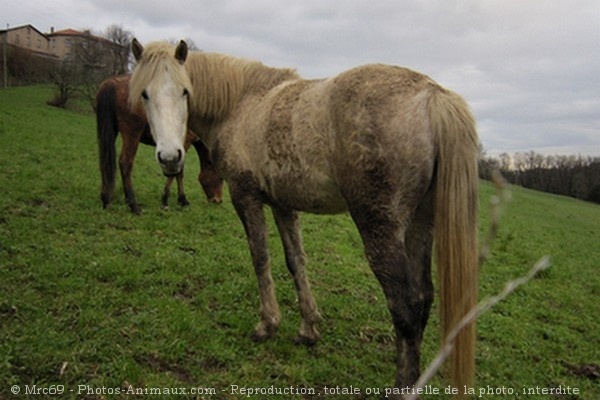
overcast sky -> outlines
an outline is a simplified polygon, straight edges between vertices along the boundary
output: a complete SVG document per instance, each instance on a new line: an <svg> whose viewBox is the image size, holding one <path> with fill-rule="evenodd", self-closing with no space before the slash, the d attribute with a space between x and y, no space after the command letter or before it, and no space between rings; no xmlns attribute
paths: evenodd
<svg viewBox="0 0 600 400"><path fill-rule="evenodd" d="M302 0L56 0L44 2L37 0L0 0L2 28L31 24L44 33L54 29L89 29L98 34L115 23L131 32L143 43L156 40L190 38L201 49L261 60L266 65L296 68L303 77L312 78L331 76L357 65L378 62L401 65L426 73L441 84L463 95L470 104L478 121L480 137L488 154L511 153L533 150L545 154L576 154L600 156L600 0Z"/></svg>

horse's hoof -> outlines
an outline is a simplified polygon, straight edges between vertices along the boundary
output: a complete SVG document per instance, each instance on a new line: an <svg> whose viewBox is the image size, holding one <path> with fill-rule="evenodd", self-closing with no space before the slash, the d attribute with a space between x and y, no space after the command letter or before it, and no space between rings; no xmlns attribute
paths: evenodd
<svg viewBox="0 0 600 400"><path fill-rule="evenodd" d="M212 204L217 204L217 205L222 203L222 198L218 197L213 197L208 199L208 202Z"/></svg>
<svg viewBox="0 0 600 400"><path fill-rule="evenodd" d="M187 198L183 197L184 198L179 198L178 201L179 205L183 207L186 207L190 205L189 200L188 202Z"/></svg>
<svg viewBox="0 0 600 400"><path fill-rule="evenodd" d="M272 338L276 335L278 327L277 325L268 325L266 326L262 323L260 323L251 336L251 339L256 342L263 342Z"/></svg>
<svg viewBox="0 0 600 400"><path fill-rule="evenodd" d="M317 344L319 338L317 337L309 337L301 335L299 335L294 339L294 343L298 345L302 345L311 347Z"/></svg>
<svg viewBox="0 0 600 400"><path fill-rule="evenodd" d="M251 336L250 337L253 342L257 342L258 343L263 342L269 339L269 337L256 333L258 332L253 332Z"/></svg>
<svg viewBox="0 0 600 400"><path fill-rule="evenodd" d="M316 322L322 320L321 315L315 310L308 320L303 319L300 326L295 342L297 344L301 344L309 346L312 346L316 344L320 337L320 334L316 326Z"/></svg>
<svg viewBox="0 0 600 400"><path fill-rule="evenodd" d="M136 205L130 207L132 212L133 213L137 215L141 215L142 213L142 211L140 207Z"/></svg>
<svg viewBox="0 0 600 400"><path fill-rule="evenodd" d="M264 342L272 338L274 335L269 334L265 333L260 333L262 332L254 331L251 336L251 340L258 343Z"/></svg>

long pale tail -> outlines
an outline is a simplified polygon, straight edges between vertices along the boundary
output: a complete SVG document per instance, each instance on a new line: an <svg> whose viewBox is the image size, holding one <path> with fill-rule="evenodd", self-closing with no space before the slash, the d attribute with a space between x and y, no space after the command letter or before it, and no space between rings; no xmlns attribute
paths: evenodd
<svg viewBox="0 0 600 400"><path fill-rule="evenodd" d="M456 94L440 88L432 94L428 105L430 122L438 147L436 186L435 236L437 265L440 288L440 307L443 338L471 308L477 305L478 283L478 176L477 170L478 140L474 120L464 100ZM457 336L453 353L450 357L449 372L452 383L457 387L473 384L475 369L476 326L474 322L462 330Z"/></svg>
<svg viewBox="0 0 600 400"><path fill-rule="evenodd" d="M99 149L99 161L102 183L101 197L104 208L111 202L114 189L114 185L116 170L116 154L115 143L118 132L116 112L116 88L111 84L101 86L96 97L97 136Z"/></svg>

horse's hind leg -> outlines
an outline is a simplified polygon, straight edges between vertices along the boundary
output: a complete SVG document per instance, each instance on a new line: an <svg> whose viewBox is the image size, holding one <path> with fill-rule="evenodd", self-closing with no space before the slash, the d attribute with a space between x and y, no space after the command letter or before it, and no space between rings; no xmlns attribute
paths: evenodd
<svg viewBox="0 0 600 400"><path fill-rule="evenodd" d="M420 276L421 293L424 301L422 310L421 319L422 331L424 331L429 318L429 314L433 301L434 291L431 274L433 235L434 226L433 223L434 218L433 211L433 193L431 191L419 206L410 222L406 235L406 246L409 259L410 270L417 278Z"/></svg>
<svg viewBox="0 0 600 400"><path fill-rule="evenodd" d="M223 196L222 192L223 184L223 178L218 173L214 165L211 161L209 151L202 142L198 140L192 143L198 154L200 162L200 172L198 176L198 180L209 202L217 204L221 204Z"/></svg>
<svg viewBox="0 0 600 400"><path fill-rule="evenodd" d="M281 317L279 307L276 299L274 283L272 278L267 245L267 232L263 209L263 205L257 198L247 194L244 189L240 190L234 182L230 185L232 201L246 232L254 268L258 281L260 305L260 320L252 337L255 341L263 341L274 336L278 328Z"/></svg>
<svg viewBox="0 0 600 400"><path fill-rule="evenodd" d="M166 180L161 199L161 205L163 209L167 209L168 207L168 200L170 196L170 191L173 181L176 178L172 176L168 176Z"/></svg>
<svg viewBox="0 0 600 400"><path fill-rule="evenodd" d="M369 201L362 204L355 204L350 206L350 212L358 228L365 246L365 251L371 267L382 287L385 295L396 333L397 363L396 387L404 387L414 385L420 374L420 347L423 331L423 316L428 313L430 303L421 280L423 272L413 270L413 264L409 259L404 239L410 217L408 210L402 218L395 212L396 216L388 215L390 209Z"/></svg>
<svg viewBox="0 0 600 400"><path fill-rule="evenodd" d="M299 221L297 212L273 207L273 212L278 229L283 243L287 268L293 276L300 304L300 308L302 319L297 342L307 344L314 344L319 339L320 335L315 326L321 319L317 306L310 289L310 285L306 276L305 269L306 256L303 247Z"/></svg>
<svg viewBox="0 0 600 400"><path fill-rule="evenodd" d="M141 209L137 202L133 188L131 177L132 173L134 159L139 145L141 133L132 133L126 134L125 131L122 135L123 143L119 163L126 201L133 213L137 214L141 214Z"/></svg>

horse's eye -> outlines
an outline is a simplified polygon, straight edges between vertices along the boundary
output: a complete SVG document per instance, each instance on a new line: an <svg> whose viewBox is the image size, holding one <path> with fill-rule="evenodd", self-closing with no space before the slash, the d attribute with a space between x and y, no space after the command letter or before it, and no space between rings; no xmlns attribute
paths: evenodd
<svg viewBox="0 0 600 400"><path fill-rule="evenodd" d="M143 90L142 93L142 98L146 100L150 99L149 98L147 93L146 90Z"/></svg>
<svg viewBox="0 0 600 400"><path fill-rule="evenodd" d="M185 97L189 95L189 91L186 89L184 89L183 92L183 96Z"/></svg>

